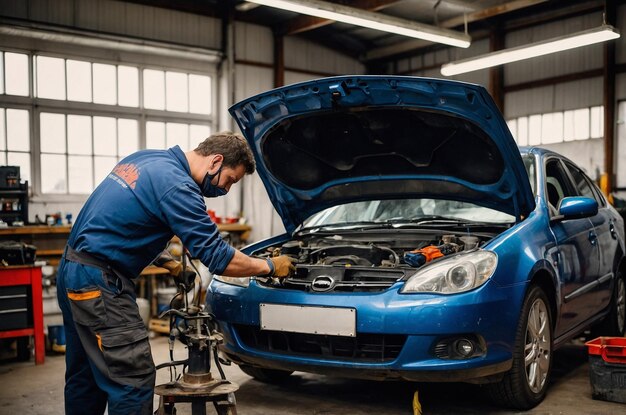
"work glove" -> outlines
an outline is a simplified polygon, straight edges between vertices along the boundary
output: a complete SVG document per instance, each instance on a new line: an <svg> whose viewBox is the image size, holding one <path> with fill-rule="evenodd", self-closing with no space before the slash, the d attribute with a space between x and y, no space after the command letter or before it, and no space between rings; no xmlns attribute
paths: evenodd
<svg viewBox="0 0 626 415"><path fill-rule="evenodd" d="M181 262L174 259L172 255L167 251L165 250L153 262L154 265L167 269L174 278L176 284L183 284L188 292L192 288L192 284L195 280L196 272L189 270L184 270Z"/></svg>
<svg viewBox="0 0 626 415"><path fill-rule="evenodd" d="M285 255L279 255L281 256L272 257L267 259L268 263L270 267L270 272L268 276L277 278L281 278L288 277L293 271L294 273L296 269L293 263L294 259Z"/></svg>

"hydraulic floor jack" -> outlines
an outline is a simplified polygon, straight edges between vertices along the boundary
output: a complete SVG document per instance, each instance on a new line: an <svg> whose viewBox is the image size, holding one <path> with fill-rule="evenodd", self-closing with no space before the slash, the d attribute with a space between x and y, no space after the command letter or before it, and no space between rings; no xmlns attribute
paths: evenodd
<svg viewBox="0 0 626 415"><path fill-rule="evenodd" d="M220 364L231 364L220 359L217 347L224 341L218 331L212 315L202 310L199 303L202 296L200 288L189 305L186 294L193 286L196 274L186 271L174 276L179 290L170 303L170 309L161 314L170 318L170 335L169 344L171 361L156 366L157 369L170 368L170 382L156 386L155 392L159 397L159 406L154 415L176 415L175 403L190 402L193 415L205 415L207 404L211 401L219 415L237 415L234 391L238 390L239 386L227 380ZM175 361L173 355L174 345L177 339L187 346L188 352L188 359ZM221 379L214 379L211 373L211 360L213 360L220 374ZM182 366L182 374L177 376L176 366Z"/></svg>

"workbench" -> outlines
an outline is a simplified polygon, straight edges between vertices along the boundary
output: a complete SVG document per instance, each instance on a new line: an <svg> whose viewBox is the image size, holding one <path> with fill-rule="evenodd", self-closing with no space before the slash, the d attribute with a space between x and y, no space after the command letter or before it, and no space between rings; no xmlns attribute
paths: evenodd
<svg viewBox="0 0 626 415"><path fill-rule="evenodd" d="M63 254L65 246L71 230L71 226L26 226L22 227L16 227L0 228L0 240L16 240L31 244L37 247L37 258L47 260L50 265L56 266ZM236 223L230 224L221 224L217 224L219 232L228 232L232 237L233 246L240 246L246 243L249 237L252 228L248 225Z"/></svg>
<svg viewBox="0 0 626 415"><path fill-rule="evenodd" d="M27 336L34 336L35 350L35 364L43 364L45 359L45 352L42 297L42 276L40 267L28 266L8 266L0 268L0 292L6 292L6 287L14 287L31 288L23 290L24 294L0 295L0 303L5 302L8 308L2 307L0 313L6 314L0 318L8 319L10 315L24 321L16 323L17 327L0 331L0 338L11 338ZM17 300L19 305L15 305ZM8 321L4 320L3 324Z"/></svg>

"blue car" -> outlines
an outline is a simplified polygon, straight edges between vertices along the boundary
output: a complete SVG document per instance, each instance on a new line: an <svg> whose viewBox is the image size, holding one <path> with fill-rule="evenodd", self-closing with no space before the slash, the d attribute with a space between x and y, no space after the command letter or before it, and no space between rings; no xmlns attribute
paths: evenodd
<svg viewBox="0 0 626 415"><path fill-rule="evenodd" d="M587 329L602 335L623 336L626 311L624 222L583 170L561 155L537 148L518 148L488 92L481 86L446 80L388 76L346 76L310 81L269 91L235 104L230 110L255 153L259 174L287 232L246 247L243 252L261 257L290 255L297 268L287 279L255 277L244 279L215 276L209 288L206 305L215 315L224 334L223 353L249 375L266 382L278 381L297 371L366 379L404 379L412 381L459 381L483 384L490 397L501 406L528 410L542 401L549 383L554 350Z"/></svg>

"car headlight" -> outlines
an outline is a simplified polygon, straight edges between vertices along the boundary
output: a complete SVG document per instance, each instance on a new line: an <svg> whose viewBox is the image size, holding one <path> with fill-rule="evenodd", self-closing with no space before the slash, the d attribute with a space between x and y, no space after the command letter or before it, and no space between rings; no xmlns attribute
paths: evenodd
<svg viewBox="0 0 626 415"><path fill-rule="evenodd" d="M250 279L249 277L242 278L244 277L230 277L226 276L214 275L214 277L213 278L221 282L232 285L239 286L245 288L249 287Z"/></svg>
<svg viewBox="0 0 626 415"><path fill-rule="evenodd" d="M471 290L484 284L493 274L497 265L497 255L490 251L478 250L472 252L462 253L436 262L424 267L409 278L400 292L405 293L431 292L445 294L454 294Z"/></svg>

